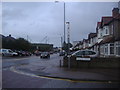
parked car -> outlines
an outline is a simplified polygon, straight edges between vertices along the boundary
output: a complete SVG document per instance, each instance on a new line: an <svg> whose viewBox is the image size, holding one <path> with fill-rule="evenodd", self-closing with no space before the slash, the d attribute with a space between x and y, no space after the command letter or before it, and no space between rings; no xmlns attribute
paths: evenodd
<svg viewBox="0 0 120 90"><path fill-rule="evenodd" d="M21 52L23 51L16 51L17 54L18 52L18 56L23 56L25 55Z"/></svg>
<svg viewBox="0 0 120 90"><path fill-rule="evenodd" d="M19 56L26 56L26 52L24 51L19 51L17 52Z"/></svg>
<svg viewBox="0 0 120 90"><path fill-rule="evenodd" d="M48 52L42 52L40 56L42 58L50 58L50 53Z"/></svg>
<svg viewBox="0 0 120 90"><path fill-rule="evenodd" d="M50 51L50 54L53 54L53 51Z"/></svg>
<svg viewBox="0 0 120 90"><path fill-rule="evenodd" d="M37 50L33 53L37 56L40 56L41 54L41 52Z"/></svg>
<svg viewBox="0 0 120 90"><path fill-rule="evenodd" d="M27 51L24 51L20 50L22 51L17 50L13 50L17 53L18 53L18 56L31 56L32 54L31 53Z"/></svg>
<svg viewBox="0 0 120 90"><path fill-rule="evenodd" d="M94 57L98 57L98 53L94 51L90 50L80 50L75 52L71 55L77 57L89 58Z"/></svg>
<svg viewBox="0 0 120 90"><path fill-rule="evenodd" d="M25 51L25 55L27 56L31 56L31 53L27 51Z"/></svg>
<svg viewBox="0 0 120 90"><path fill-rule="evenodd" d="M65 51L60 51L59 54L59 56L64 56L65 55Z"/></svg>
<svg viewBox="0 0 120 90"><path fill-rule="evenodd" d="M14 53L11 49L0 49L0 54L1 52L2 56L17 56L18 55L15 51Z"/></svg>

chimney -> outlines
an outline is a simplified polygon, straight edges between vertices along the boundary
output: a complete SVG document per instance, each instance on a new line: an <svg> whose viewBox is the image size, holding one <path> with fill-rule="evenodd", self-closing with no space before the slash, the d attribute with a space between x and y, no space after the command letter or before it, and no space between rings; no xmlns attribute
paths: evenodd
<svg viewBox="0 0 120 90"><path fill-rule="evenodd" d="M11 37L11 34L9 34L9 37Z"/></svg>
<svg viewBox="0 0 120 90"><path fill-rule="evenodd" d="M119 16L119 9L118 8L114 8L112 11L112 14L113 18L117 16L118 14Z"/></svg>

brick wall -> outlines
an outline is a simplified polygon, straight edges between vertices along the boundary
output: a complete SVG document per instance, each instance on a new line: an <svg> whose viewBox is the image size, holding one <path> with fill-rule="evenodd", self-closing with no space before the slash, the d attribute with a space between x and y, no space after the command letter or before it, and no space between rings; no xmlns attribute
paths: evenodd
<svg viewBox="0 0 120 90"><path fill-rule="evenodd" d="M75 57L71 57L70 60L71 68L120 68L120 58L91 58L91 61L82 61L78 60L80 61L76 60L76 58ZM69 58L65 57L64 56L63 63L63 67L67 67L68 65L68 60L67 59Z"/></svg>

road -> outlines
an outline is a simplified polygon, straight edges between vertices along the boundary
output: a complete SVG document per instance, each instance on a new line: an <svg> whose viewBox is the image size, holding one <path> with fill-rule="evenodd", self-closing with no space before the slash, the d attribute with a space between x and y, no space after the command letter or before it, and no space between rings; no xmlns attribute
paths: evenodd
<svg viewBox="0 0 120 90"><path fill-rule="evenodd" d="M33 75L34 74L28 74L15 71L11 68L16 67L21 67L21 68L25 66L26 65L35 65L33 66L40 65L35 69L45 69L46 71L46 68L50 68L54 66L58 67L59 69L59 60L63 57L61 57L57 54L53 54L50 59L40 59L40 57L36 56L27 57L19 58L3 58L2 61L2 88L113 88L118 87L118 83L112 83L100 82L84 81L75 82L74 80L74 82L69 80L63 79L50 78L46 77L38 76L37 73ZM23 71L29 73L27 72L32 73L34 73L27 70L23 69ZM43 73L43 75L48 73L46 73L41 72Z"/></svg>

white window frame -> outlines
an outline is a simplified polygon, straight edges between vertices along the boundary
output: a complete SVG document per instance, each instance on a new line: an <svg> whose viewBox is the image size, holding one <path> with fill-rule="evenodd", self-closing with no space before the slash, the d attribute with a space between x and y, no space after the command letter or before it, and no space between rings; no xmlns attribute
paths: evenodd
<svg viewBox="0 0 120 90"><path fill-rule="evenodd" d="M104 49L104 54L107 55L109 54L108 49L109 51L108 44L105 44Z"/></svg>
<svg viewBox="0 0 120 90"><path fill-rule="evenodd" d="M104 54L104 45L101 45L100 48L100 54Z"/></svg>
<svg viewBox="0 0 120 90"><path fill-rule="evenodd" d="M115 55L115 47L114 43L110 43L109 46L109 55ZM113 49L113 54L111 54L111 46ZM110 45L113 44L113 46Z"/></svg>
<svg viewBox="0 0 120 90"><path fill-rule="evenodd" d="M115 52L116 56L120 56L117 51L118 49L119 47L120 49L120 41L116 42L115 43Z"/></svg>

